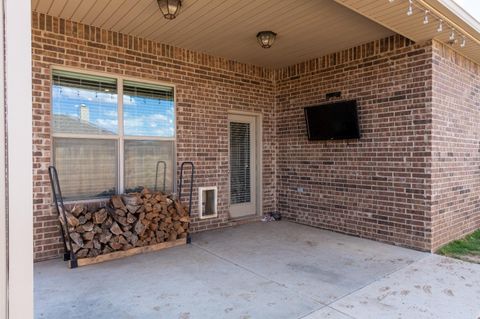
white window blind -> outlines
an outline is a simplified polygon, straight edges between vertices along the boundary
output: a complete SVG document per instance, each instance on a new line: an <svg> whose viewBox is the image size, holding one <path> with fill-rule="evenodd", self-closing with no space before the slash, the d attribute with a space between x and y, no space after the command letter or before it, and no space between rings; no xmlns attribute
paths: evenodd
<svg viewBox="0 0 480 319"><path fill-rule="evenodd" d="M231 204L249 203L251 200L251 189L250 166L250 147L251 143L250 136L250 123L242 123L230 122L230 168L231 172L230 185L230 200Z"/></svg>

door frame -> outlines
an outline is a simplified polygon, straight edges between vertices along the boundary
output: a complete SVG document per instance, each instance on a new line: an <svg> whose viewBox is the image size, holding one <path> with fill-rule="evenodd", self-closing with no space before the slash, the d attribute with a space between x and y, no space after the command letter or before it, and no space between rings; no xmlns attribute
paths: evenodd
<svg viewBox="0 0 480 319"><path fill-rule="evenodd" d="M235 110L229 110L227 120L228 164L228 198L229 220L238 220L258 217L263 215L263 152L263 116L261 113ZM255 206L256 214L248 216L235 218L230 216L230 129L228 124L231 116L248 116L254 118L255 128L255 172L255 194L251 194L255 197Z"/></svg>

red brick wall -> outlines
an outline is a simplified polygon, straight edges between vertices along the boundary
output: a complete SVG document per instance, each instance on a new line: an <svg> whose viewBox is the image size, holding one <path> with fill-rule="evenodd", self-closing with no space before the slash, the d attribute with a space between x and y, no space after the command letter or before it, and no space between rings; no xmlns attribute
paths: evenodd
<svg viewBox="0 0 480 319"><path fill-rule="evenodd" d="M279 147L277 161L277 204L279 211L289 219L301 223L429 251L432 237L430 211L431 188L430 184L431 132L432 48L430 43L414 45L408 40L399 36L395 36L279 70L276 77L277 101L277 138ZM325 93L341 91L344 99L357 99L362 138L358 140L342 141L308 141L303 111L303 107L325 102ZM296 188L303 188L304 192L299 192Z"/></svg>
<svg viewBox="0 0 480 319"><path fill-rule="evenodd" d="M480 66L470 61L446 46L438 42L433 42L433 155L432 178L432 189L433 249L438 249L441 245L458 238L480 227Z"/></svg>
<svg viewBox="0 0 480 319"><path fill-rule="evenodd" d="M395 36L276 70L244 64L39 14L33 13L32 47L33 51L34 237L35 261L59 256L61 248L55 214L52 209L47 169L51 162L50 94L52 66L63 66L84 70L172 83L176 85L177 111L177 162L192 160L197 164L197 186L219 186L219 218L203 221L198 220L195 199L193 207L193 232L233 225L228 218L228 151L227 116L229 109L255 112L263 115L263 212L279 211L288 219L301 223L424 250L431 250L480 226L479 131L480 116L479 105L480 84L479 67L437 42L416 44L400 36ZM341 90L343 99L357 99L362 139L347 141L307 141L303 107L325 102L325 93Z"/></svg>
<svg viewBox="0 0 480 319"><path fill-rule="evenodd" d="M218 218L200 221L195 217L192 224L194 232L232 225L228 218L228 153L227 114L229 110L256 112L263 115L263 210L267 212L275 210L275 166L274 83L274 73L270 70L182 49L55 18L41 14L32 13L33 87L34 227L34 252L36 261L59 256L61 247L55 214L53 214L47 168L51 161L51 112L50 108L51 68L56 65L112 74L172 83L176 85L177 111L177 162L193 160L197 168L197 178L195 186L218 186ZM194 200L194 216L198 214Z"/></svg>

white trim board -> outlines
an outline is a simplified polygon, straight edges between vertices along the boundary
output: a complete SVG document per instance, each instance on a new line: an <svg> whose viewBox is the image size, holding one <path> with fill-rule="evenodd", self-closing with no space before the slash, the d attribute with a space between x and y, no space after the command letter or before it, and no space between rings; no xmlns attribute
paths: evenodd
<svg viewBox="0 0 480 319"><path fill-rule="evenodd" d="M1 36L0 47L0 99L2 101L0 111L0 318L7 318L7 254L7 239L6 224L7 220L6 207L6 178L5 174L6 170L6 164L5 123L5 99L4 92L5 86L4 67L4 30L3 26L4 24L3 11L4 1L0 1L0 15L1 19L0 24L0 32Z"/></svg>
<svg viewBox="0 0 480 319"><path fill-rule="evenodd" d="M7 133L7 160L8 170L6 190L7 197L8 231L8 269L7 279L8 309L7 318L15 319L20 318L24 319L33 318L33 196L32 159L32 77L31 40L31 1L3 0L4 9L5 61L5 94Z"/></svg>

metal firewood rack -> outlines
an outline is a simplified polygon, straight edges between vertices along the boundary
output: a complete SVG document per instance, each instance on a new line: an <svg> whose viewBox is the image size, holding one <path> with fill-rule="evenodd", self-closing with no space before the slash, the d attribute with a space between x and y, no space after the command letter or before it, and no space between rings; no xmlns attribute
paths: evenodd
<svg viewBox="0 0 480 319"><path fill-rule="evenodd" d="M52 189L53 199L59 220L60 227L60 231L64 249L64 261L69 261L69 268L77 268L79 265L77 257L74 252L66 215L66 211L57 171L54 166L49 166L48 171ZM191 216L193 189L195 170L194 162L182 162L180 169L180 175L178 191L178 200L181 202L185 174L184 173L186 167L190 167L190 185L188 195L189 196L188 201L189 204L188 209L188 215ZM157 191L157 186L159 169L159 165L163 163L163 191L165 191L166 165L165 161L159 161L156 166L155 191ZM187 233L186 243L190 245L191 241L190 232Z"/></svg>
<svg viewBox="0 0 480 319"><path fill-rule="evenodd" d="M63 219L63 224L59 219L60 227L60 231L63 243L64 249L64 261L70 261L71 268L75 268L78 267L77 257L74 252L71 239L66 216L66 212L62 195L57 171L54 166L49 166L48 170L51 184L54 203L58 214L59 218Z"/></svg>
<svg viewBox="0 0 480 319"><path fill-rule="evenodd" d="M156 165L155 182L154 190L155 192L158 191L158 181L159 167L161 163L163 167L163 183L162 192L165 193L166 187L166 176L167 164L165 161L161 160L159 161L158 161Z"/></svg>
<svg viewBox="0 0 480 319"><path fill-rule="evenodd" d="M180 173L179 188L178 192L179 194L178 198L179 202L181 202L182 196L182 189L184 182L184 174L185 166L189 166L191 171L190 179L189 198L189 202L188 213L190 218L191 216L193 189L195 171L195 167L193 163L194 162L187 161L189 162L182 162L181 166L180 167ZM191 237L190 232L188 232L187 237L187 244L191 244Z"/></svg>

